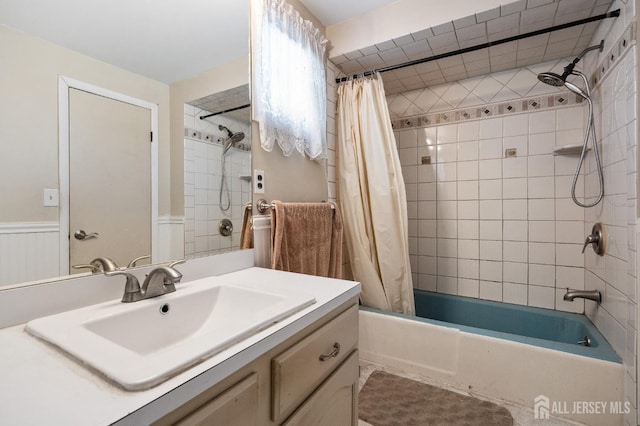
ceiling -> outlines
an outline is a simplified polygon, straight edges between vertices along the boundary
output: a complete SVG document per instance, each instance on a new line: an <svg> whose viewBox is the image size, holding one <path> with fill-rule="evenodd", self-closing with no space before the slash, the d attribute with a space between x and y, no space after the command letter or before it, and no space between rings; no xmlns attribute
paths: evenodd
<svg viewBox="0 0 640 426"><path fill-rule="evenodd" d="M0 23L61 45L103 61L168 84L186 79L248 55L249 0L102 0L1 0L0 5ZM605 12L612 0L518 0L512 3L344 54L332 59L344 73L349 75L471 46ZM577 27L394 71L383 75L387 92L394 93L458 80L478 75L575 55L588 45L598 22ZM300 0L324 25L332 25L393 2L393 0Z"/></svg>
<svg viewBox="0 0 640 426"><path fill-rule="evenodd" d="M326 0L300 0L315 17L325 26L329 26L366 13L372 10L379 8L397 0L393 0Z"/></svg>
<svg viewBox="0 0 640 426"><path fill-rule="evenodd" d="M169 84L197 75L207 70L246 56L248 52L249 1L209 0L93 0L1 0L0 5L0 23L144 76Z"/></svg>
<svg viewBox="0 0 640 426"><path fill-rule="evenodd" d="M432 27L391 40L341 55L331 59L345 75L351 75L483 44L561 24L575 21L607 12L613 0L520 0L509 4ZM588 46L600 22L581 25L438 60L383 73L386 94L392 94L429 87L491 73L578 55Z"/></svg>
<svg viewBox="0 0 640 426"><path fill-rule="evenodd" d="M0 25L5 25L144 76L169 84L189 78L208 70L247 56L249 48L249 0L103 0L0 0ZM393 0L302 0L325 25L345 20L388 3Z"/></svg>

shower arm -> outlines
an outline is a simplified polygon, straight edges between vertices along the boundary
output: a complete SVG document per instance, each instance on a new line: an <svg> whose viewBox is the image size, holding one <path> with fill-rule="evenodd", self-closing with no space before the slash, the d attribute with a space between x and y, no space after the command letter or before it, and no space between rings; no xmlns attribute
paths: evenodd
<svg viewBox="0 0 640 426"><path fill-rule="evenodd" d="M591 46L586 48L571 62L565 67L562 77L564 79L570 75L574 73L574 69L577 64L582 58L584 55L590 51L598 49L602 53L604 46L604 42L603 38L598 45Z"/></svg>

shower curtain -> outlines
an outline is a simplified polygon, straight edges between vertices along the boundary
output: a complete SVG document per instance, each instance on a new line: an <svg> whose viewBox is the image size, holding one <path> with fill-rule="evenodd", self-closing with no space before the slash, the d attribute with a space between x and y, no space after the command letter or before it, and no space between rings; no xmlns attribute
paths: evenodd
<svg viewBox="0 0 640 426"><path fill-rule="evenodd" d="M362 284L361 302L366 306L411 315L415 314L411 270L409 256L406 193L381 77L377 72L374 76L347 81L338 86L337 112L338 116L339 172L339 194L344 226L344 233L354 278Z"/></svg>

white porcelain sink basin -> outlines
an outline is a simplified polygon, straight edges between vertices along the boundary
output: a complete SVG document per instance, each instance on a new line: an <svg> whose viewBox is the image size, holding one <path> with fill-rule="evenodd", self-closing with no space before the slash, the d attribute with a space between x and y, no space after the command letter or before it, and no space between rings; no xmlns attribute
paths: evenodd
<svg viewBox="0 0 640 426"><path fill-rule="evenodd" d="M60 348L128 390L140 390L147 389L199 362L315 303L314 297L297 291L272 290L262 289L260 283L224 283L221 279L209 278L178 285L176 292L154 298L132 303L113 301L30 321L26 326L27 332Z"/></svg>

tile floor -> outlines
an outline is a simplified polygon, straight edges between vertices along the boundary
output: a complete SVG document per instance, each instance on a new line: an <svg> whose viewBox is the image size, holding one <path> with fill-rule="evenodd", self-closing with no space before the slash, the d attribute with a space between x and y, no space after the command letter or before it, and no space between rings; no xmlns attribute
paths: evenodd
<svg viewBox="0 0 640 426"><path fill-rule="evenodd" d="M375 364L364 361L360 361L360 368L359 391L363 387L370 374L376 370L381 370L424 383L441 387L446 389L493 402L502 406L508 409L514 418L514 426L531 426L541 424L539 420L534 419L533 410L528 408L498 400L458 390L446 385L442 383L436 383L432 380L413 374L404 373L385 366ZM551 418L544 421L544 426L570 426L583 425L579 423L557 418ZM359 419L358 426L373 426Z"/></svg>

